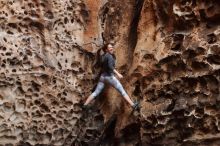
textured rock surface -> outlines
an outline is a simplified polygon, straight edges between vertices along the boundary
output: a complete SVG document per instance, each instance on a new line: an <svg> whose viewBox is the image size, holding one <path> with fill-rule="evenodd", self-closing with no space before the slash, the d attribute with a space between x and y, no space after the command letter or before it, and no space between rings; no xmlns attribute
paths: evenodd
<svg viewBox="0 0 220 146"><path fill-rule="evenodd" d="M122 0L118 1L106 0L0 0L0 124L0 145L84 145L147 145L194 145L220 145L219 83L220 79L220 2L215 0ZM80 100L84 100L92 91L96 84L95 78L98 73L98 69L92 67L95 61L97 51L102 45L104 41L114 42L116 47L117 69L125 76L121 81L129 95L134 99L140 100L141 104L140 115L131 115L131 109L113 88L108 87L93 105L93 109L84 118L80 119L83 113L79 105Z"/></svg>

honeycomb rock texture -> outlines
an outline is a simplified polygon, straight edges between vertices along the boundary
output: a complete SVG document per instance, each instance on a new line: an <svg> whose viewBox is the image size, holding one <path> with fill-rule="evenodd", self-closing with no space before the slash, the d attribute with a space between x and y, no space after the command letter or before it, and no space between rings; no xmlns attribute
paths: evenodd
<svg viewBox="0 0 220 146"><path fill-rule="evenodd" d="M94 146L163 146L215 146L220 145L220 21L220 0L214 0L85 0L0 0L0 146ZM123 74L124 78L120 80L131 99L140 101L141 108L139 112L132 112L131 108L114 88L107 86L100 96L91 104L91 108L87 110L82 110L81 104L92 92L96 86L100 68L94 66L97 59L97 53L105 41L114 43L117 62L116 67L119 72Z"/></svg>

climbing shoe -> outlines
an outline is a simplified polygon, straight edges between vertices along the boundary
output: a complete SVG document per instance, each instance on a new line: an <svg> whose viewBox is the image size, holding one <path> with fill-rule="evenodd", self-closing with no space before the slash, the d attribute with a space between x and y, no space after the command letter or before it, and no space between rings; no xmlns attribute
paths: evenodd
<svg viewBox="0 0 220 146"><path fill-rule="evenodd" d="M89 110L90 107L87 105L82 105L82 110L85 111Z"/></svg>
<svg viewBox="0 0 220 146"><path fill-rule="evenodd" d="M81 102L80 100L78 104L79 106L82 110L83 111L87 111L92 107L88 105L84 105L84 103L81 99Z"/></svg>
<svg viewBox="0 0 220 146"><path fill-rule="evenodd" d="M135 102L133 106L132 105L133 110L139 110L140 109L140 105L139 102Z"/></svg>

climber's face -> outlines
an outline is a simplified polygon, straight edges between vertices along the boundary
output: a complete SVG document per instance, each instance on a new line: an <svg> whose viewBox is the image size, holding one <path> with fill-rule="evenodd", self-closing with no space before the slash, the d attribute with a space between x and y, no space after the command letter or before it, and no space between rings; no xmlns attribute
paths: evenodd
<svg viewBox="0 0 220 146"><path fill-rule="evenodd" d="M114 52L114 47L110 44L109 43L107 50L108 53L113 54Z"/></svg>

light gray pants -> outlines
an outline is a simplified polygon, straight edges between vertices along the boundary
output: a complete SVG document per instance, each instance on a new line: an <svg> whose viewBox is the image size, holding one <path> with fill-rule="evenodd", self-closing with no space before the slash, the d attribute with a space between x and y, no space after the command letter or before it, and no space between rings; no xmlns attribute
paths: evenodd
<svg viewBox="0 0 220 146"><path fill-rule="evenodd" d="M100 77L99 81L95 90L92 94L91 94L93 98L94 98L99 95L104 88L106 83L107 83L114 87L123 97L128 96L124 89L122 85L117 78L113 75L109 76L105 75L102 74Z"/></svg>

